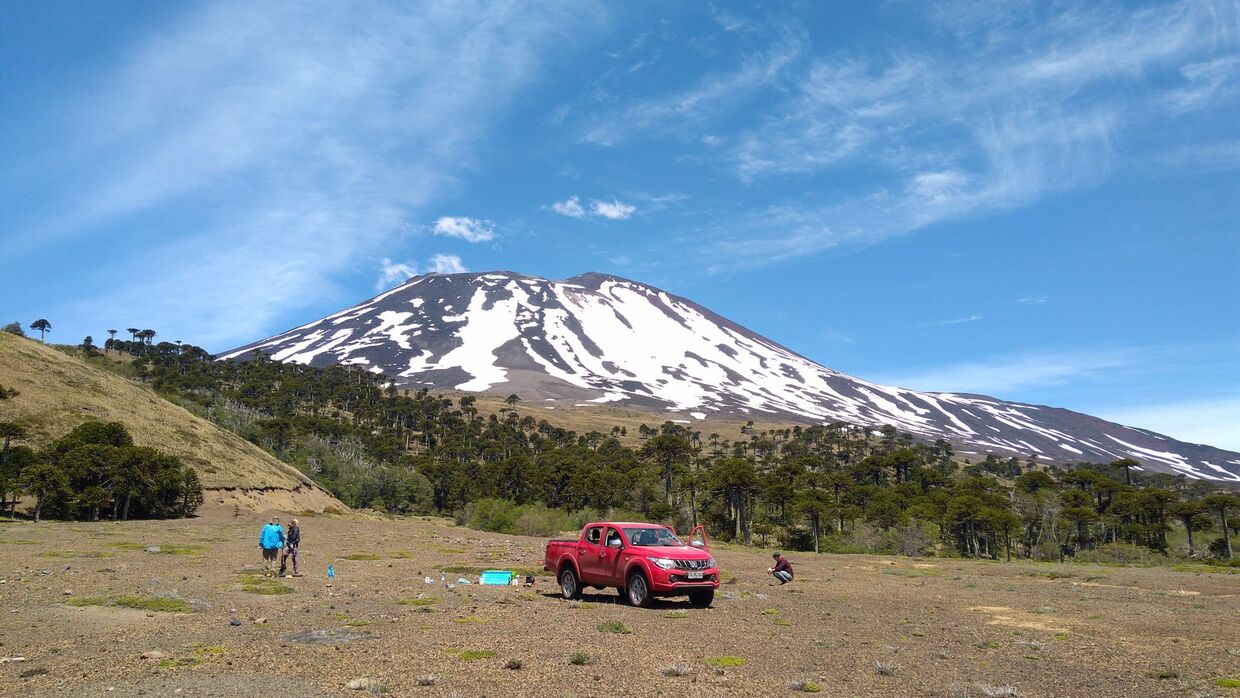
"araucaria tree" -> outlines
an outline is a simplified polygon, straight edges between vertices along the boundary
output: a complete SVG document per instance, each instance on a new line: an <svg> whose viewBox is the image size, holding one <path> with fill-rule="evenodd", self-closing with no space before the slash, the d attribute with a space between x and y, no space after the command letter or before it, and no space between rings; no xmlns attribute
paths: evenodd
<svg viewBox="0 0 1240 698"><path fill-rule="evenodd" d="M48 320L40 318L30 324L31 329L36 330L40 332L40 340L45 342L45 334L52 329L52 325Z"/></svg>
<svg viewBox="0 0 1240 698"><path fill-rule="evenodd" d="M174 456L150 448L135 446L126 428L118 423L86 422L37 453L23 451L22 468L17 480L21 490L35 498L34 518L38 521L45 517L97 520L101 512L109 510L114 521L132 518L165 518L191 515L202 503L202 487L196 472ZM0 469L0 483L5 482L5 470Z"/></svg>

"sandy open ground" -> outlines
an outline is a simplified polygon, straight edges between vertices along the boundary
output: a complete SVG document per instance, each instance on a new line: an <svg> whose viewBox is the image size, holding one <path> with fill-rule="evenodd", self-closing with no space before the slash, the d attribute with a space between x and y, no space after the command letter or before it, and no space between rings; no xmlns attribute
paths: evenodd
<svg viewBox="0 0 1240 698"><path fill-rule="evenodd" d="M999 696L1006 685L1026 696L1240 695L1215 683L1219 678L1240 678L1240 576L1143 568L792 554L799 577L788 587L773 587L764 572L770 559L764 550L715 547L727 582L710 610L695 610L676 600L645 611L618 604L615 591L598 592L577 603L555 599L552 578L542 575L534 588L460 586L450 590L439 584L440 567L487 568L541 567L542 540L476 532L439 521L366 518L360 515L303 517L303 577L281 581L293 590L276 596L253 593L260 517L247 514L171 522L0 524L0 695L359 695L346 684L367 677L396 695L793 695L792 682L813 681L825 695ZM191 613L169 613L109 605L123 596L178 598L188 602ZM629 633L601 632L599 625L620 622ZM588 664L569 663L574 652L589 654ZM675 664L684 675L664 675Z"/></svg>

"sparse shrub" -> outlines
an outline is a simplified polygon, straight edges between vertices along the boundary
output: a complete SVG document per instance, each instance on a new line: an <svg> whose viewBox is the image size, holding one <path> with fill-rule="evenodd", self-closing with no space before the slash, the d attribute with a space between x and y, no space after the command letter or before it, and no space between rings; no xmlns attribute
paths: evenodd
<svg viewBox="0 0 1240 698"><path fill-rule="evenodd" d="M191 605L183 599L162 597L158 598L145 597L133 595L125 595L117 598L115 602L117 606L149 611L187 613L192 611Z"/></svg>
<svg viewBox="0 0 1240 698"><path fill-rule="evenodd" d="M1155 552L1151 549L1125 542L1114 542L1102 545L1095 549L1078 551L1075 557L1076 562L1091 563L1112 563L1150 565L1166 560L1166 556Z"/></svg>
<svg viewBox="0 0 1240 698"><path fill-rule="evenodd" d="M626 625L619 621L607 621L598 624L596 627L598 631L604 633L629 634L631 631Z"/></svg>
<svg viewBox="0 0 1240 698"><path fill-rule="evenodd" d="M822 691L821 687L818 683L811 681L797 681L789 684L790 691L791 690L807 693L818 693Z"/></svg>
<svg viewBox="0 0 1240 698"><path fill-rule="evenodd" d="M522 660L516 658L508 660L505 664L505 668L511 670L520 670L523 668L523 664Z"/></svg>
<svg viewBox="0 0 1240 698"><path fill-rule="evenodd" d="M665 667L660 672L667 677L681 677L690 673L690 668L687 664L681 663L675 663Z"/></svg>
<svg viewBox="0 0 1240 698"><path fill-rule="evenodd" d="M580 666L589 664L592 660L591 656L585 652L575 651L570 655L569 660L570 664Z"/></svg>
<svg viewBox="0 0 1240 698"><path fill-rule="evenodd" d="M874 665L877 672L880 676L892 676L895 674L896 668L891 664L881 661L875 661Z"/></svg>
<svg viewBox="0 0 1240 698"><path fill-rule="evenodd" d="M1178 670L1170 669L1160 669L1160 670L1149 672L1149 677L1161 680L1175 679L1179 678Z"/></svg>
<svg viewBox="0 0 1240 698"><path fill-rule="evenodd" d="M664 618L676 619L680 619L687 618L689 615L687 611L681 610L673 610L665 613L663 615Z"/></svg>
<svg viewBox="0 0 1240 698"><path fill-rule="evenodd" d="M416 683L420 686L432 686L436 684L438 677L433 674L416 677Z"/></svg>

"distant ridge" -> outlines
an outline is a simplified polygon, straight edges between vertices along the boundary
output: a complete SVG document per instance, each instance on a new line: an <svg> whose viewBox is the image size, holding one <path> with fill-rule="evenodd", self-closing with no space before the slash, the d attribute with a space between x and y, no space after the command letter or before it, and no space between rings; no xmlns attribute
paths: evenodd
<svg viewBox="0 0 1240 698"><path fill-rule="evenodd" d="M1212 447L1185 443L1148 431L1124 426L1065 409L1011 402L980 395L924 392L875 384L826 368L693 302L651 286L612 275L590 272L560 282L501 270L496 272L420 276L362 303L294 329L221 354L220 359L239 359L260 351L279 361L316 365L361 365L404 386L520 394L523 399L568 400L587 404L621 402L637 407L678 412L693 420L720 414L740 419L785 420L812 423L840 421L874 427L889 424L927 440L947 439L965 453L1035 456L1043 462L1109 461L1130 456L1150 470L1221 482L1240 483L1240 454Z"/></svg>

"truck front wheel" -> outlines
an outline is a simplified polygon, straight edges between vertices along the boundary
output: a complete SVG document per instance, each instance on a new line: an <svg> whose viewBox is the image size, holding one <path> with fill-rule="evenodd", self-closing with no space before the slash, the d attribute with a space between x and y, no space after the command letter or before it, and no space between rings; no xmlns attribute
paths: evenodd
<svg viewBox="0 0 1240 698"><path fill-rule="evenodd" d="M633 606L645 608L650 606L653 598L650 592L648 583L645 577L642 573L638 572L633 574L629 577L626 589L628 600Z"/></svg>
<svg viewBox="0 0 1240 698"><path fill-rule="evenodd" d="M581 594L581 588L576 574L571 565L566 567L560 572L559 580L562 598L569 600L573 600L579 598Z"/></svg>
<svg viewBox="0 0 1240 698"><path fill-rule="evenodd" d="M689 594L689 600L691 605L696 608L705 608L710 606L713 601L714 593L713 589L692 590Z"/></svg>

